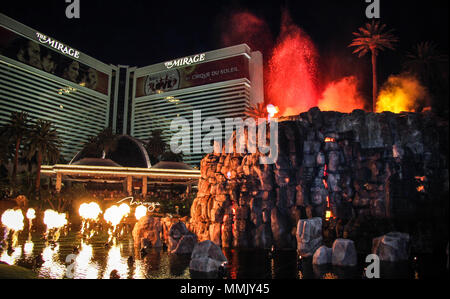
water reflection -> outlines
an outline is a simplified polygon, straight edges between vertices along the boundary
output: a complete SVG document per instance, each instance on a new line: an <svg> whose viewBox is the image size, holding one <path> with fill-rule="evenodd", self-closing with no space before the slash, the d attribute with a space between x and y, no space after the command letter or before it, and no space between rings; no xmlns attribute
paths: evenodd
<svg viewBox="0 0 450 299"><path fill-rule="evenodd" d="M78 279L82 278L89 279L94 279L98 278L100 269L99 264L93 260L93 246L86 244L82 241L80 250L75 260L74 278Z"/></svg>
<svg viewBox="0 0 450 299"><path fill-rule="evenodd" d="M189 271L190 255L184 255L177 256L156 248L149 250L145 256L141 257L140 252L134 248L131 234L129 229L121 239L115 239L112 245L106 244L109 236L105 229L88 240L84 239L80 232L81 226L73 226L67 235L62 234L58 242L48 241L42 238L46 227L40 228L30 234L28 231L17 232L15 236L9 233L3 236L5 246L0 247L0 261L32 268L38 259L42 260L41 267L37 266L36 270L39 276L45 278L65 278L70 265L73 264L73 278L80 279L110 278L111 272L115 269L121 278L147 279L172 278L178 279L198 277ZM227 270L228 278L245 279L334 279L363 279L364 266L363 262L357 267L312 266L312 258L297 259L295 250L287 251L267 251L225 249L224 253L228 260ZM418 259L416 269L411 269L411 263L397 264L381 264L381 276L385 278L414 278L415 274L421 279L435 270L435 262L422 258ZM75 255L73 263L66 263L66 257L71 254Z"/></svg>
<svg viewBox="0 0 450 299"><path fill-rule="evenodd" d="M127 260L122 256L121 251L122 245L120 244L118 245L114 244L109 250L107 258L107 264L103 276L104 279L109 279L112 271L115 270L117 271L121 279L127 278L128 274L128 269Z"/></svg>
<svg viewBox="0 0 450 299"><path fill-rule="evenodd" d="M57 279L63 279L66 275L66 267L60 260L58 255L60 247L59 243L49 243L44 249L42 253L42 258L44 262L39 270L39 275L43 277L47 277Z"/></svg>

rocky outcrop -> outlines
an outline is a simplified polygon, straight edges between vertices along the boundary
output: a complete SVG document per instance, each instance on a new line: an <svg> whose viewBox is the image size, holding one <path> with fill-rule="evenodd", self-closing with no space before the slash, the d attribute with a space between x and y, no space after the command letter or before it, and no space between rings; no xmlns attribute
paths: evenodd
<svg viewBox="0 0 450 299"><path fill-rule="evenodd" d="M218 272L220 266L222 266L227 260L222 251L221 252L221 248L211 241L207 240L200 243L197 243L192 253L189 267L191 271L202 272L207 273L214 272Z"/></svg>
<svg viewBox="0 0 450 299"><path fill-rule="evenodd" d="M182 236L177 244L177 246L172 250L171 251L172 254L191 254L193 251L197 242L197 238L195 235L191 234L187 234Z"/></svg>
<svg viewBox="0 0 450 299"><path fill-rule="evenodd" d="M391 232L387 234L377 238L373 239L373 244L372 253L378 255L381 261L392 262L406 261L409 257L410 237L408 234L397 232Z"/></svg>
<svg viewBox="0 0 450 299"><path fill-rule="evenodd" d="M414 217L421 212L421 206L438 207L444 200L442 194L448 194L448 163L445 151L448 146L448 121L439 119L430 113L367 113L358 109L351 113L323 112L315 108L299 115L279 120L278 141L278 160L272 165L260 165L260 153L250 154L223 153L206 155L201 162L201 177L199 181L197 196L191 207L191 221L189 225L200 241L209 240L224 247L270 248L273 244L278 248L296 248L297 224L300 219L324 218L328 209L334 218L339 220L335 237L341 237L344 226L351 220L358 219L359 223L369 219L389 219L401 217ZM349 228L350 232L357 231L357 227ZM375 236L368 236L369 242Z"/></svg>
<svg viewBox="0 0 450 299"><path fill-rule="evenodd" d="M322 218L316 218L304 220L299 220L297 228L297 235L296 233L297 241L297 250L299 255L303 257L307 257L313 255L316 251L322 244Z"/></svg>
<svg viewBox="0 0 450 299"><path fill-rule="evenodd" d="M139 219L139 220L135 225L133 229L132 234L134 242L134 247L138 249L145 247L149 247L158 248L162 247L161 237L162 227L160 218L154 217L148 215ZM146 243L146 246L141 245Z"/></svg>
<svg viewBox="0 0 450 299"><path fill-rule="evenodd" d="M331 264L332 262L332 248L329 248L325 246L320 246L316 251L313 256L313 265L322 265Z"/></svg>
<svg viewBox="0 0 450 299"><path fill-rule="evenodd" d="M168 250L173 254L191 254L197 242L197 237L189 231L184 223L180 221L171 225L168 232Z"/></svg>
<svg viewBox="0 0 450 299"><path fill-rule="evenodd" d="M336 239L332 247L332 264L335 266L357 266L357 255L355 246L353 241L348 239Z"/></svg>

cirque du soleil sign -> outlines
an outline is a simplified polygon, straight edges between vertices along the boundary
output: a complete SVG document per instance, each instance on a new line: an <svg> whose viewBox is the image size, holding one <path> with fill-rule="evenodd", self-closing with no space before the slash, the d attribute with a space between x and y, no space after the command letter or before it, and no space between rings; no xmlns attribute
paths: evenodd
<svg viewBox="0 0 450 299"><path fill-rule="evenodd" d="M207 56L203 53L204 54L198 54L193 56L177 59L171 61L165 62L165 65L167 69L170 69L174 67L179 67L189 65L200 62L205 61L206 57Z"/></svg>
<svg viewBox="0 0 450 299"><path fill-rule="evenodd" d="M80 55L80 52L73 49L63 44L44 35L38 32L36 32L37 37L40 43L49 45L56 50L62 52L62 53L78 59Z"/></svg>

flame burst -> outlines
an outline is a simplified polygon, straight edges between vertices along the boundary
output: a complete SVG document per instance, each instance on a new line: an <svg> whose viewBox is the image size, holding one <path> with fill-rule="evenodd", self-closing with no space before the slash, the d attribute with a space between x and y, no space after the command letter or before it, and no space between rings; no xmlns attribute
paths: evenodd
<svg viewBox="0 0 450 299"><path fill-rule="evenodd" d="M92 202L88 204L86 203L81 204L79 210L79 214L83 219L90 220L97 220L99 215L102 213L102 212L98 204L94 202Z"/></svg>
<svg viewBox="0 0 450 299"><path fill-rule="evenodd" d="M297 26L293 24L287 12L284 12L282 25L281 34L269 60L269 67L267 77L267 96L274 104L280 107L280 111L282 116L298 114L316 106L318 100L316 83L317 79L317 62L318 54L315 46L309 36Z"/></svg>
<svg viewBox="0 0 450 299"><path fill-rule="evenodd" d="M66 218L66 214L64 213L59 213L53 210L47 209L44 213L44 224L46 224L48 230L54 229L58 229L64 227L68 223Z"/></svg>
<svg viewBox="0 0 450 299"><path fill-rule="evenodd" d="M3 213L1 218L2 224L12 231L19 231L23 230L24 226L24 218L23 214L21 210L17 210L9 209Z"/></svg>
<svg viewBox="0 0 450 299"><path fill-rule="evenodd" d="M389 111L394 113L409 112L413 112L421 110L427 105L429 98L426 88L422 86L418 80L412 76L403 74L396 76L390 76L387 81L383 86L378 97L376 107L376 112L380 112Z"/></svg>
<svg viewBox="0 0 450 299"><path fill-rule="evenodd" d="M348 76L336 81L331 82L327 87L323 93L322 97L319 101L318 106L322 111L337 111L345 113L349 113L356 109L364 109L365 102L363 98L360 94L358 90L358 79L354 76Z"/></svg>
<svg viewBox="0 0 450 299"><path fill-rule="evenodd" d="M135 212L135 216L137 220L141 219L142 217L146 216L147 212L147 208L145 206L141 205L137 207L136 206Z"/></svg>

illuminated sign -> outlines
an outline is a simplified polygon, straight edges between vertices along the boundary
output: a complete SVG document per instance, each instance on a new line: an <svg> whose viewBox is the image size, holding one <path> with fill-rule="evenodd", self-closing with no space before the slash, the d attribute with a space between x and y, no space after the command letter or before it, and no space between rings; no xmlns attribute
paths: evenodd
<svg viewBox="0 0 450 299"><path fill-rule="evenodd" d="M206 57L205 54L200 54L196 55L189 57L182 58L171 61L165 63L166 68L169 69L174 68L172 67L177 67L189 65L200 62L205 61Z"/></svg>
<svg viewBox="0 0 450 299"><path fill-rule="evenodd" d="M65 54L78 59L81 53L63 44L44 35L38 32L36 34L38 39L40 43L49 45L53 48Z"/></svg>

